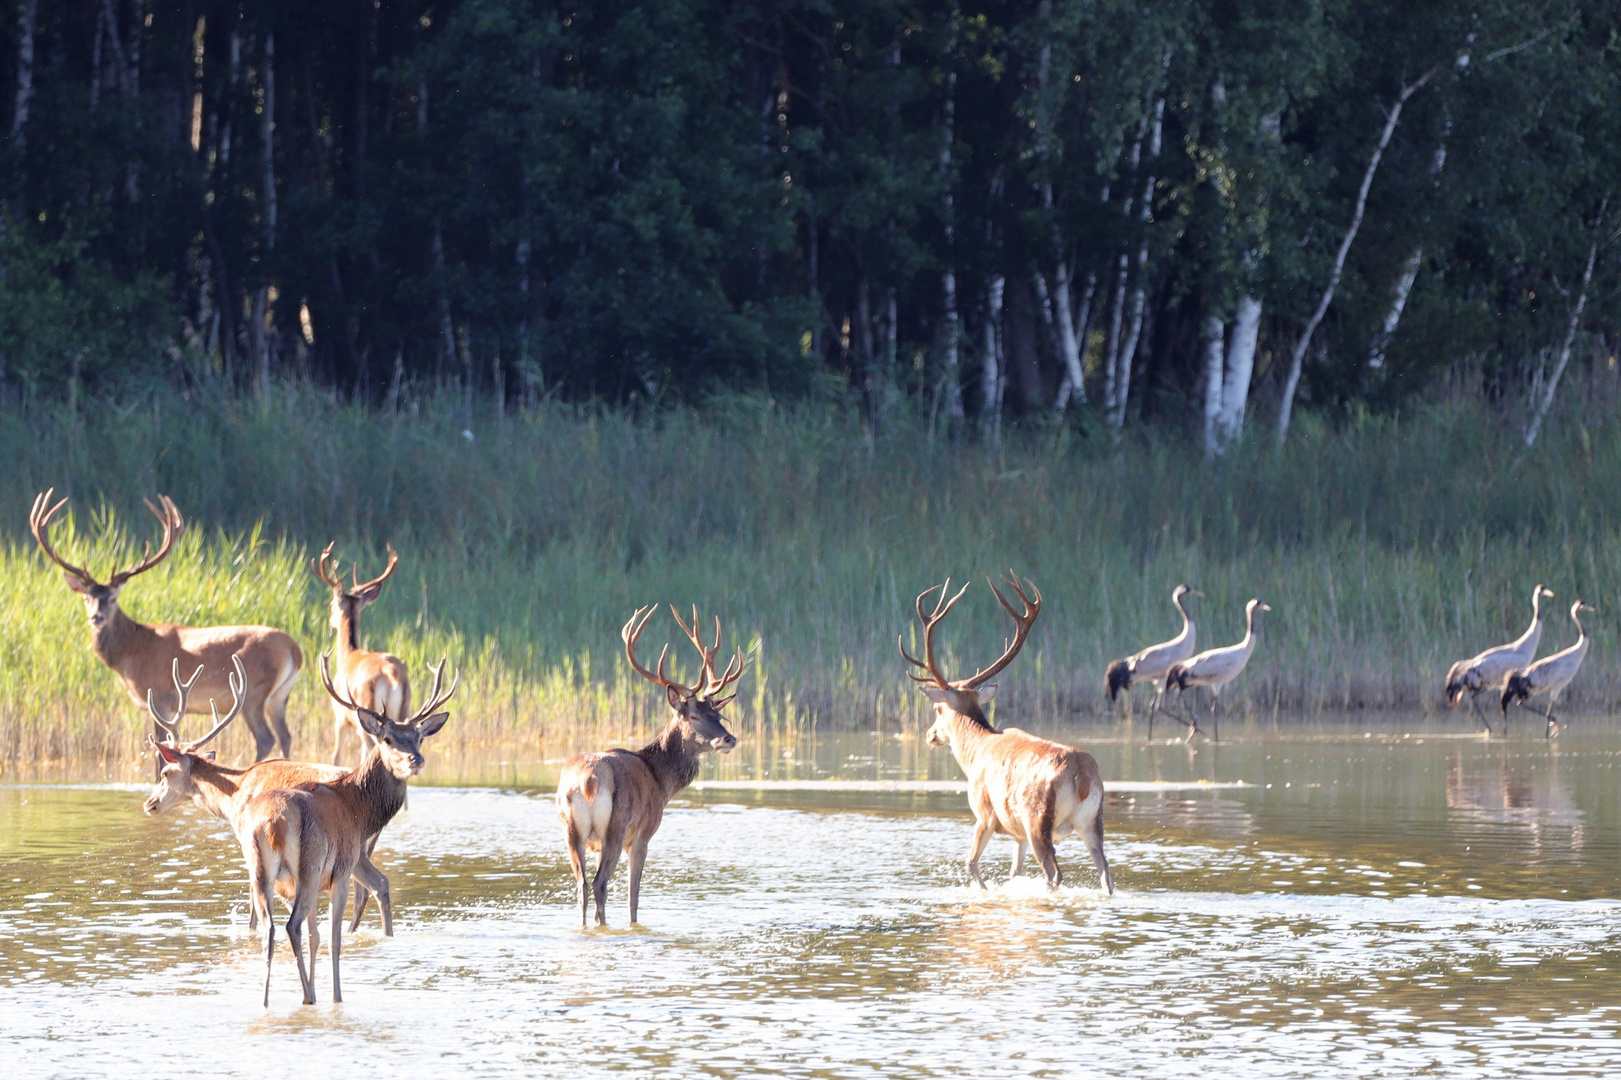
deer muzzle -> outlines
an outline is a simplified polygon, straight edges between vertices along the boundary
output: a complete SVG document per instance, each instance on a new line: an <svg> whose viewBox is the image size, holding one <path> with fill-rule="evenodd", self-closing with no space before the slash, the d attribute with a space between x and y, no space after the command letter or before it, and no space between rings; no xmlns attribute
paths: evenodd
<svg viewBox="0 0 1621 1080"><path fill-rule="evenodd" d="M730 734L725 735L711 740L711 747L715 752L722 753L728 753L735 749L738 740Z"/></svg>

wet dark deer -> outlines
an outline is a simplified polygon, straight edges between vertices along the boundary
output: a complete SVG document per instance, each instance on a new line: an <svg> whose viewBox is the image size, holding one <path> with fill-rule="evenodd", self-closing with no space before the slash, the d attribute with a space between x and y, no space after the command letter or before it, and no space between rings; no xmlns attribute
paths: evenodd
<svg viewBox="0 0 1621 1080"><path fill-rule="evenodd" d="M265 1003L268 1007L275 932L272 904L278 895L291 904L286 929L297 963L305 1004L315 1004L313 975L318 948L317 910L320 893L331 893L332 1001L341 1002L340 962L343 904L350 880L365 853L366 840L381 831L404 805L408 780L423 768L422 741L440 731L449 714L437 711L454 693L455 685L441 693L443 660L434 671L433 691L425 705L403 721L392 720L344 698L334 689L325 653L320 662L321 681L329 694L354 711L374 741L358 769L335 780L264 792L247 801L238 819L237 834L252 885L254 905L267 924ZM310 960L307 972L302 950L302 925L307 923L310 934Z"/></svg>
<svg viewBox="0 0 1621 1080"><path fill-rule="evenodd" d="M30 517L30 528L43 553L61 568L68 586L83 597L92 635L92 647L100 659L119 676L134 703L144 705L149 689L166 685L174 663L186 670L201 667L199 691L204 699L224 699L234 656L240 657L245 673L242 714L254 737L257 761L267 758L278 741L283 755L291 756L291 737L285 717L287 699L303 663L302 652L291 637L279 629L263 626L192 627L169 624L143 624L127 616L119 606L120 591L129 579L158 565L170 552L185 523L169 497L146 505L162 524L162 540L155 554L148 545L139 563L116 572L102 585L82 568L66 562L53 548L48 533L51 521L68 500L51 503L54 488L37 496ZM164 731L155 727L154 739L163 740Z"/></svg>
<svg viewBox="0 0 1621 1080"><path fill-rule="evenodd" d="M155 725L167 733L165 739L152 741L159 760L159 780L142 806L147 816L157 816L188 798L205 812L225 822L235 834L243 806L256 795L272 790L339 779L350 770L333 766L274 759L255 764L245 769L221 765L201 751L241 712L243 676L240 658L232 657L234 670L229 678L234 704L222 721L214 711L215 726L201 739L182 744L179 731L188 698L201 672L194 673L190 681L180 681L177 662L171 672L180 706L167 717L162 716L149 691L147 707ZM348 932L357 929L371 893L377 895L386 937L392 935L391 893L388 880L364 853L356 867L354 915ZM249 929L256 929L258 920L257 906L250 904Z"/></svg>
<svg viewBox="0 0 1621 1080"><path fill-rule="evenodd" d="M672 716L658 738L637 752L624 749L575 755L563 765L556 798L579 891L581 926L587 925L588 902L594 897L597 924L605 925L606 889L622 850L628 855L630 923L637 923L640 882L649 841L659 828L667 801L695 780L703 752L729 753L738 743L726 728L720 711L732 697L716 697L743 674L743 657L740 649L722 675L715 675L714 662L722 633L717 617L713 645L704 647L696 607L689 627L672 606L671 615L702 656L697 684L688 687L666 676L664 669L669 647L666 643L655 670L651 672L636 659L635 646L657 605L638 609L621 630L627 658L634 671L664 689ZM600 852L596 872L588 887L586 869L587 851Z"/></svg>
<svg viewBox="0 0 1621 1080"><path fill-rule="evenodd" d="M329 562L334 545L329 543L318 558L311 560L311 569L331 591L329 622L336 635L334 648L335 684L346 697L377 713L398 720L410 711L410 687L406 664L393 654L364 650L359 647L358 622L361 611L380 596L383 585L397 567L399 555L389 545L387 565L381 575L363 584L358 583L356 569L351 566L351 586L344 587L337 562ZM370 748L370 740L354 712L333 699L334 722L333 765L341 763L345 731L352 727L358 738L362 758Z"/></svg>
<svg viewBox="0 0 1621 1080"><path fill-rule="evenodd" d="M1016 612L992 582L989 587L1015 623L1015 636L997 661L967 679L950 680L942 671L935 656L934 637L938 625L969 587L947 598L949 583L923 591L916 600L917 615L923 625L923 661L911 657L901 642L901 655L924 674L909 674L933 703L935 720L926 737L930 746L949 746L969 782L969 802L976 822L966 866L973 883L986 888L978 867L980 858L992 835L1007 835L1017 843L1011 877L1019 877L1027 845L1032 851L1051 889L1063 881L1054 848L1055 841L1075 832L1083 839L1099 872L1102 886L1112 895L1112 879L1103 846L1103 786L1096 761L1087 752L1012 728L997 730L988 722L982 707L995 693L989 680L1008 666L1024 645L1041 608L1040 592L1014 574L1007 582L1024 606ZM939 597L932 612L925 614L925 599L938 589Z"/></svg>

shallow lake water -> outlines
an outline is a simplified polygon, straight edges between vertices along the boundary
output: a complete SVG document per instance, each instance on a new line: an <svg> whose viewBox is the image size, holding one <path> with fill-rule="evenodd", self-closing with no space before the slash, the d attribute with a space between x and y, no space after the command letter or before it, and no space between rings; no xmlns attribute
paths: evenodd
<svg viewBox="0 0 1621 1080"><path fill-rule="evenodd" d="M1030 1075L1217 1076L1606 1075L1621 1067L1621 724L1580 720L1552 744L1526 724L1510 739L1480 740L1453 717L1288 727L1227 725L1220 746L1146 745L1141 726L1055 732L1094 751L1107 779L1190 785L1111 796L1105 811L1117 895L1105 898L1077 840L1059 845L1067 883L1052 895L1033 876L1007 884L1008 840L987 851L989 894L968 889L962 859L971 825L961 794L709 787L673 802L649 855L639 928L627 928L622 870L610 893L609 930L582 931L552 799L542 787L419 786L376 850L395 892L396 936L384 939L374 914L344 943L344 1004L331 1004L327 953L315 970L320 1005L302 1007L291 954L279 951L269 1009L261 1008L262 939L246 931L247 888L237 848L222 825L190 808L147 820L136 788L26 785L0 787L0 1044L6 1077L237 1074L353 1075L359 1061L393 1076L588 1074L634 1069L646 1075L971 1076ZM882 779L956 776L948 754L890 734L857 733L744 748L709 779L756 775ZM1199 788L1199 781L1246 781L1246 788Z"/></svg>

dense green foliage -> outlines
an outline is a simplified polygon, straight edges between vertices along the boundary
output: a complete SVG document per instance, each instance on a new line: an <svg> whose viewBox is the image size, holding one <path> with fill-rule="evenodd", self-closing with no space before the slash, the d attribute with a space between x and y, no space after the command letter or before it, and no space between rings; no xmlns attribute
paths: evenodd
<svg viewBox="0 0 1621 1080"><path fill-rule="evenodd" d="M25 507L48 484L71 496L75 531L60 534L61 550L101 575L157 531L139 496L171 492L192 525L174 556L124 589L123 602L140 619L200 622L265 621L288 629L312 657L329 642L325 598L306 561L328 541L375 574L386 539L403 554L399 572L362 622L364 642L398 652L414 670L445 653L464 677L447 746L518 747L548 757L617 738L659 714L661 698L624 665L617 630L634 606L654 601L695 602L718 615L751 660L734 713L740 725L915 726L924 714L895 651L896 634L913 634L912 597L944 575L973 579L1011 564L1041 587L1047 605L1024 656L1002 677L1001 716L1051 724L1103 711L1103 664L1176 629L1167 593L1178 580L1201 586L1200 642L1225 645L1241 636L1243 601L1258 594L1274 606L1251 668L1223 696L1231 710L1269 721L1346 708L1438 711L1446 665L1523 629L1531 586L1540 579L1560 594L1543 641L1547 653L1571 640L1563 606L1577 595L1600 607L1594 647L1571 695L1575 709L1621 702L1609 616L1621 570L1621 380L1612 372L1582 383L1538 446L1515 467L1500 463L1515 440L1473 397L1332 429L1309 420L1282 453L1241 445L1212 469L1189 469L1179 439L1117 456L1061 427L1006 433L999 447L931 436L926 421L894 422L869 443L855 411L739 397L636 416L549 402L516 417L482 416L470 441L456 395L426 401L417 415L388 416L307 390L278 390L262 402L157 393L131 406L0 407L0 525L0 760L138 758L136 712L90 651L82 606L25 532ZM942 632L950 666L984 663L1000 651L1008 623L980 581ZM324 753L331 721L314 679L302 677L291 705L301 747ZM661 615L647 641L666 641L675 628Z"/></svg>
<svg viewBox="0 0 1621 1080"><path fill-rule="evenodd" d="M1037 3L797 2L453 0L341 5L300 0L9 0L1 23L0 386L22 394L122 393L151 376L244 388L297 378L396 403L435 381L482 400L689 398L712 386L767 388L781 400L848 385L872 426L908 404L950 428L961 417L1031 414L1063 401L1115 425L1154 420L1195 431L1202 411L1212 449L1242 428L1246 395L1270 412L1287 395L1292 352L1324 294L1391 109L1400 106L1334 294L1301 366L1300 402L1318 412L1390 407L1430 389L1442 371L1475 381L1520 412L1564 367L1613 352L1618 330L1613 236L1621 213L1621 61L1614 8L1565 0L1476 3L1052 0ZM1224 338L1229 401L1218 416Z"/></svg>

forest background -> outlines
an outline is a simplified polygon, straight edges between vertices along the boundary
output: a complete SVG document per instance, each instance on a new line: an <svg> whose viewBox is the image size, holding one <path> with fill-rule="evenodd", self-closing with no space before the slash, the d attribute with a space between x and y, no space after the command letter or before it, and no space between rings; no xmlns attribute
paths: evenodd
<svg viewBox="0 0 1621 1080"><path fill-rule="evenodd" d="M936 578L1017 566L1049 596L1041 634L1008 678L1002 708L1054 722L1100 710L1102 662L1175 630L1166 594L1179 579L1204 587L1201 644L1237 639L1242 601L1260 593L1277 609L1233 708L1268 717L1364 707L1434 709L1446 663L1518 632L1536 579L1605 607L1617 558L1621 15L1577 3L893 3L304 3L12 0L0 30L0 381L6 642L0 645L0 759L136 758L138 725L89 650L77 602L31 548L22 508L51 484L75 496L77 548L97 569L151 532L140 497L171 493L196 526L172 563L131 585L127 605L145 619L277 622L314 651L326 637L324 605L302 561L335 536L366 563L390 540L408 559L366 631L416 664L447 649L467 668L461 730L489 744L625 732L657 714L616 660L618 624L638 602L693 599L718 612L756 661L740 708L749 723L907 726L920 718L893 651L916 592ZM1001 643L1001 615L981 586L954 627L965 666ZM1577 701L1608 708L1621 693L1601 627ZM323 711L307 678L293 704L305 737L325 742ZM1554 612L1548 642L1571 633Z"/></svg>

